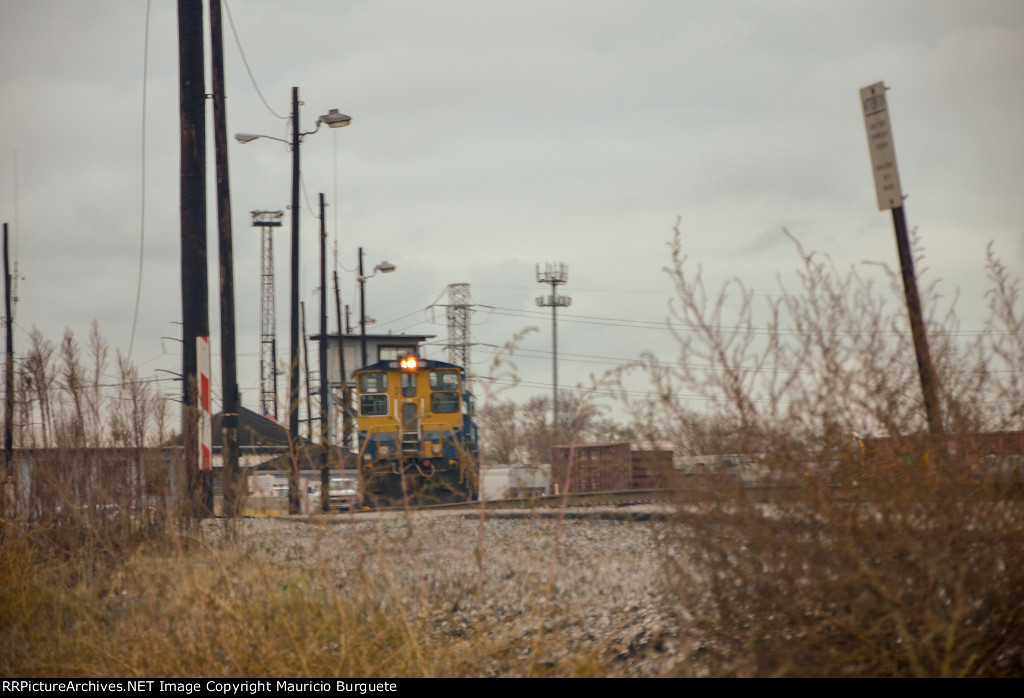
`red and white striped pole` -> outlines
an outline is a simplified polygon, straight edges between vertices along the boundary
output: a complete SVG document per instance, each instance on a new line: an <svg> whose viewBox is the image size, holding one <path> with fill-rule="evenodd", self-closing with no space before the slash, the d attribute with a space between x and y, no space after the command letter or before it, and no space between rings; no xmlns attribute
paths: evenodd
<svg viewBox="0 0 1024 698"><path fill-rule="evenodd" d="M209 341L209 337L199 336L197 340L197 362L199 378L199 400L200 420L198 433L199 459L199 470L212 470L212 427L210 390L211 382L210 377L211 365Z"/></svg>

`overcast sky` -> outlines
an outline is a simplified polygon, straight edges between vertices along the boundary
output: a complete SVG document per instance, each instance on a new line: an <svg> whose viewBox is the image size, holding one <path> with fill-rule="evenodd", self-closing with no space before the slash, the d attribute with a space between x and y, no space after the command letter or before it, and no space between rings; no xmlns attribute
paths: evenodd
<svg viewBox="0 0 1024 698"><path fill-rule="evenodd" d="M228 131L288 137L291 86L300 86L302 130L332 107L353 116L352 126L306 137L303 160L302 287L311 329L317 327L317 222L312 215L318 192L327 194L329 235L337 240L343 301L358 309L354 271L357 247L364 246L368 267L386 259L399 269L368 281L367 306L378 331L447 334L425 309L452 283L470 283L473 301L496 309L474 313L474 362L481 371L493 349L532 324L518 364L523 385L507 397L549 394L551 314L536 307L535 263L567 263L572 306L559 314L560 383L570 386L646 350L671 359L673 340L664 327L672 288L663 270L677 216L688 253L714 288L731 277L768 292L798 264L784 227L807 247L829 255L842 267L869 259L897 264L890 215L877 210L858 91L885 81L908 219L924 240L929 274L949 296L960 289L963 330L975 329L985 286L984 253L987 242L1018 276L1024 260L1024 2L1006 1L608 1L230 0L231 15L255 82L276 115L262 104L226 20ZM56 342L69 327L84 341L94 319L114 349L129 350L144 229L141 303L132 356L145 373L180 369L180 333L178 89L176 3L152 2L146 55L146 3L139 0L3 0L0 14L0 220L10 223L19 273L16 340L22 352L33 325ZM259 244L249 211L286 209L291 199L288 147L266 139L243 145L230 141L240 382L244 405L257 408L259 345ZM287 222L276 248L279 349L287 356ZM211 325L217 352L215 206L210 196Z"/></svg>

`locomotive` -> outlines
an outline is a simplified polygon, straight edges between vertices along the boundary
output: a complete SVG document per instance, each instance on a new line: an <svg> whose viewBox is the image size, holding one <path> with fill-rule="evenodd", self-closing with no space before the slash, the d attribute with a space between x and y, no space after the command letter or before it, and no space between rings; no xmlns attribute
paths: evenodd
<svg viewBox="0 0 1024 698"><path fill-rule="evenodd" d="M454 364L420 358L411 354L396 360L382 360L354 372L357 394L360 484L364 506L373 507L458 502L475 498L478 488L478 459L477 430L473 420L473 400L466 387L464 370Z"/></svg>

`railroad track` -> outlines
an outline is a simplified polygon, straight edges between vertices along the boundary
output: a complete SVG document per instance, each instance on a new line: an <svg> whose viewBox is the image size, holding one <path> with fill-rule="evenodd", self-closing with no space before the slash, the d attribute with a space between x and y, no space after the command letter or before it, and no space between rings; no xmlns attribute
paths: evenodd
<svg viewBox="0 0 1024 698"><path fill-rule="evenodd" d="M686 502L707 501L709 495L706 490L698 489L688 490L648 489L636 490L578 493L570 493L562 495L542 495L513 499L497 499L446 504L417 506L416 510L431 511L517 510L556 510L565 508L576 509L607 507L622 508L646 506L664 506ZM757 501L772 502L789 500L798 490L794 486L748 486L743 488L744 495ZM372 512L404 511L404 507L395 507L353 512L357 514Z"/></svg>

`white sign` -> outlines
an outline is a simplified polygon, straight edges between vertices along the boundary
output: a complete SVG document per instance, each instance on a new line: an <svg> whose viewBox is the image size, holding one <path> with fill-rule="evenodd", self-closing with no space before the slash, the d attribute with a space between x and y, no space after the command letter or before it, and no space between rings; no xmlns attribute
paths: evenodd
<svg viewBox="0 0 1024 698"><path fill-rule="evenodd" d="M883 211L902 206L903 200L886 100L884 83L880 82L860 90L860 95L865 121L871 162L875 183L879 209Z"/></svg>

